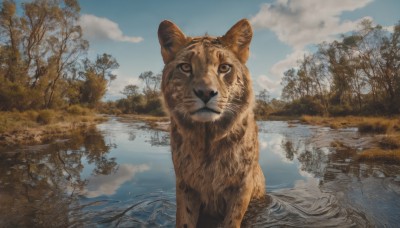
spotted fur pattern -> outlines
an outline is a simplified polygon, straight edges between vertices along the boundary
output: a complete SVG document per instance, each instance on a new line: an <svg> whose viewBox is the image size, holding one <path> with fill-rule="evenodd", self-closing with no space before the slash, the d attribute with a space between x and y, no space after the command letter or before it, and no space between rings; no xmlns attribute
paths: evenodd
<svg viewBox="0 0 400 228"><path fill-rule="evenodd" d="M250 200L265 197L265 184L264 177L258 162L259 156L257 128L253 113L254 97L251 85L250 75L245 64L249 54L249 46L252 36L252 30L248 21L244 19L235 24L223 37L204 36L200 37L186 37L176 25L169 21L163 21L160 25L158 33L162 55L165 65L162 78L162 93L165 106L171 118L171 147L173 163L176 176L177 218L177 227L195 227L206 219L213 218L222 221L223 227L239 227L249 204ZM205 101L200 95L211 94Z"/></svg>

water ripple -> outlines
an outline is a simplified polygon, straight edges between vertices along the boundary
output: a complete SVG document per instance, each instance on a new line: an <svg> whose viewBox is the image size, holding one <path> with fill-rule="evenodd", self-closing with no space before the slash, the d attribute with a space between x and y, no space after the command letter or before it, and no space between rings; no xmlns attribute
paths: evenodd
<svg viewBox="0 0 400 228"><path fill-rule="evenodd" d="M253 203L249 209L244 224L245 227L355 227L372 227L373 225L368 221L363 213L357 212L351 208L347 208L343 207L335 196L328 192L322 192L315 186L305 185L301 187L299 186L293 189L286 189L270 193L268 197L268 204L263 207Z"/></svg>

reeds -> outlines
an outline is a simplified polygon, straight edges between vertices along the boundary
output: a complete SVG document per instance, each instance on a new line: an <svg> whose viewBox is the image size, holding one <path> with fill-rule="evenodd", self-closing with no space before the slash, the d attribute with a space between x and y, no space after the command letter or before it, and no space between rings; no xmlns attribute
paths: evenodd
<svg viewBox="0 0 400 228"><path fill-rule="evenodd" d="M392 150L384 150L380 148L372 148L361 152L357 154L355 159L360 161L381 162L389 164L398 163L400 162L400 149Z"/></svg>

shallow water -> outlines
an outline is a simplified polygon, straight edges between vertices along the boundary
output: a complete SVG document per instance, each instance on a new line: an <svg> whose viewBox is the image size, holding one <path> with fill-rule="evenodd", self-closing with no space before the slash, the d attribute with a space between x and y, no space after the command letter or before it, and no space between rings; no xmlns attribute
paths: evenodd
<svg viewBox="0 0 400 228"><path fill-rule="evenodd" d="M175 192L174 173L170 154L168 133L149 129L145 123L112 117L110 120L83 134L77 134L72 138L45 145L3 149L0 153L0 227L173 227L175 223ZM353 155L366 146L366 137L361 137L355 129L334 130L278 121L259 122L260 154L260 163L266 178L268 197L268 202L252 202L246 217L243 226L254 227L376 227L396 227L400 222L400 166L378 163L362 163L352 160ZM351 145L354 149L330 147L332 141L342 141Z"/></svg>

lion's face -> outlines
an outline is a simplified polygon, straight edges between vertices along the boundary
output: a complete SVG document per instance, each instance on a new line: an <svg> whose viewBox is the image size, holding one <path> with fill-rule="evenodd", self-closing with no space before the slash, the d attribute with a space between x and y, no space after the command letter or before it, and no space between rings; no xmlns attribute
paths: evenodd
<svg viewBox="0 0 400 228"><path fill-rule="evenodd" d="M159 34L163 57L166 64L163 72L162 85L162 90L165 103L170 113L177 118L195 122L214 122L223 119L231 119L250 106L252 94L248 70L244 64L248 56L248 45L251 41L244 38L251 38L251 28L246 20L244 24L240 22L231 29L225 36L216 38L207 36L193 38L184 36L176 26L170 22L164 22L160 24ZM237 29L242 31L245 27L244 36L241 33L239 37L232 37L238 35Z"/></svg>

